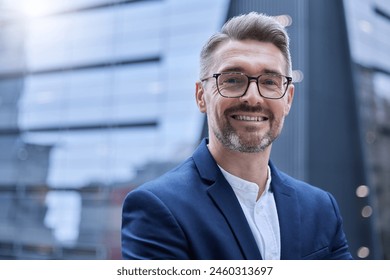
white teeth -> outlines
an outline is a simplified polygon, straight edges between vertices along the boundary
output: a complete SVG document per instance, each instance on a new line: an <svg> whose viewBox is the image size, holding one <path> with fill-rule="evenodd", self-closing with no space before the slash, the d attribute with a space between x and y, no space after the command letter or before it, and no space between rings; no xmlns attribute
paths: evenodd
<svg viewBox="0 0 390 280"><path fill-rule="evenodd" d="M245 121L252 121L259 122L265 120L265 118L263 117L247 116L238 115L234 116L235 119Z"/></svg>

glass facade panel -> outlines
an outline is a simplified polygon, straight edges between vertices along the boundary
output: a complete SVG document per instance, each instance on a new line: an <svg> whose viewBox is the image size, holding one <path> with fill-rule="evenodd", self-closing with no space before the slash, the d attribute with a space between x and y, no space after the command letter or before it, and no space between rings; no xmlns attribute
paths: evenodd
<svg viewBox="0 0 390 280"><path fill-rule="evenodd" d="M19 126L25 129L57 125L64 126L83 124L107 124L137 119L155 119L159 114L159 106L158 102L160 92L160 66L156 64L149 64L142 67L126 66L103 68L47 74L33 75L26 78L25 87L19 103Z"/></svg>
<svg viewBox="0 0 390 280"><path fill-rule="evenodd" d="M86 64L113 63L117 60L134 58L160 54L162 46L161 39L162 1L154 1L138 7L131 5L110 6L105 9L91 10L80 12L33 20L26 30L26 54L29 69L37 71L54 68L82 66ZM144 25L145 19L141 16L147 14L148 23Z"/></svg>

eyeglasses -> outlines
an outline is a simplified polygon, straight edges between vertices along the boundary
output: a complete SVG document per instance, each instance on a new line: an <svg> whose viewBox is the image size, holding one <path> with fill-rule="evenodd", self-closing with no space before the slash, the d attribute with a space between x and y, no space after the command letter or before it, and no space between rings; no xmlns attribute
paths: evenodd
<svg viewBox="0 0 390 280"><path fill-rule="evenodd" d="M278 99L282 98L285 94L289 85L291 84L293 78L282 75L274 73L267 73L260 75L256 77L251 77L245 74L238 72L227 72L221 73L214 74L210 77L205 78L201 80L202 82L212 78L216 78L216 84L219 94L224 97L229 98L238 98L244 96L248 89L251 81L256 81L257 87L260 95L265 98L270 99Z"/></svg>

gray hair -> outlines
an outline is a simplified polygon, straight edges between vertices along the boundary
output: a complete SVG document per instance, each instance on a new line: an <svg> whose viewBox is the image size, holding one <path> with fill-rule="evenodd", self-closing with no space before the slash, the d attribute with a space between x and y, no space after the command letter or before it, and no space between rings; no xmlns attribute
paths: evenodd
<svg viewBox="0 0 390 280"><path fill-rule="evenodd" d="M210 68L213 62L212 55L221 43L231 40L238 40L238 41L250 39L262 42L268 42L274 44L281 52L285 58L287 67L287 75L291 76L292 68L291 57L289 47L289 37L284 27L273 17L262 14L251 12L251 13L234 17L232 18L224 24L220 32L212 35L203 47L200 56L200 77L203 78L209 74Z"/></svg>

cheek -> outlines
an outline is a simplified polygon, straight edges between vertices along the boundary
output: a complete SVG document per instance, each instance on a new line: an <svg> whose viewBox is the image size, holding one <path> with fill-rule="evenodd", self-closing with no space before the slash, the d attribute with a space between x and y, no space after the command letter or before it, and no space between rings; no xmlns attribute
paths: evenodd
<svg viewBox="0 0 390 280"><path fill-rule="evenodd" d="M274 118L278 120L282 119L287 115L286 104L275 104L274 106L270 107L270 109L272 113Z"/></svg>
<svg viewBox="0 0 390 280"><path fill-rule="evenodd" d="M225 119L227 118L224 113L227 107L223 104L214 101L208 104L207 112L207 118L209 119L210 123L212 123L219 126L221 123L225 123L229 120Z"/></svg>
<svg viewBox="0 0 390 280"><path fill-rule="evenodd" d="M288 115L290 107L289 102L288 104L287 99L281 99L276 101L280 101L276 103L271 104L273 105L272 109L275 115L281 116L285 117L284 116Z"/></svg>
<svg viewBox="0 0 390 280"><path fill-rule="evenodd" d="M219 120L223 114L220 110L222 108L217 107L215 103L209 103L208 110L208 118L215 119L215 120Z"/></svg>
<svg viewBox="0 0 390 280"><path fill-rule="evenodd" d="M208 114L219 114L223 113L225 107L224 100L220 98L219 94L215 92L211 92L211 94L205 97L206 105Z"/></svg>

